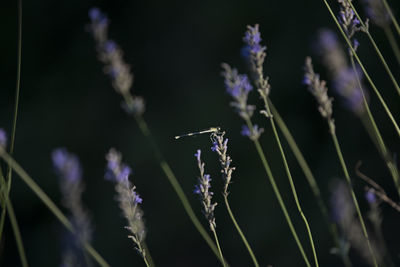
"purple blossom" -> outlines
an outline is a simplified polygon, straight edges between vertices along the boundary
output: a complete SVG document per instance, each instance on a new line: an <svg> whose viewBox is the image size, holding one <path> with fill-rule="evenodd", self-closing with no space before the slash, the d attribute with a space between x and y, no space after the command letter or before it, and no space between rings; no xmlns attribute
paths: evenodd
<svg viewBox="0 0 400 267"><path fill-rule="evenodd" d="M53 165L56 171L62 178L67 180L71 182L77 182L81 180L82 172L80 164L78 158L74 155L70 153L64 148L60 148L53 150L52 155L52 157Z"/></svg>
<svg viewBox="0 0 400 267"><path fill-rule="evenodd" d="M241 135L246 136L244 137L249 137L251 134L251 132L247 125L242 125Z"/></svg>
<svg viewBox="0 0 400 267"><path fill-rule="evenodd" d="M211 187L211 179L209 174L204 174L204 168L205 164L201 160L200 156L202 151L197 150L196 156L198 167L200 172L200 176L198 178L198 184L195 185L194 193L199 195L201 200L204 215L209 223L210 228L213 230L216 228L216 224L214 214L214 210L217 203L212 203L212 199L213 193L210 189Z"/></svg>
<svg viewBox="0 0 400 267"><path fill-rule="evenodd" d="M132 95L130 91L133 83L133 74L131 73L130 66L123 60L123 52L116 43L108 38L108 25L109 23L106 15L101 12L98 8L93 8L89 10L89 16L91 22L88 28L92 34L95 41L99 60L105 64L104 72L112 78L112 84L117 93L119 93L124 99L123 107L129 114L143 114L145 107L143 98Z"/></svg>
<svg viewBox="0 0 400 267"><path fill-rule="evenodd" d="M264 131L264 129L259 127L256 123L251 131L247 125L242 125L241 135L248 137L252 140L257 140L261 135Z"/></svg>
<svg viewBox="0 0 400 267"><path fill-rule="evenodd" d="M332 115L332 103L333 99L329 97L327 93L328 91L325 80L320 80L319 74L315 73L313 67L311 58L307 57L305 61L304 69L304 73L303 83L308 84L308 89L316 99L318 103L318 109L323 117L327 119L332 126L334 126Z"/></svg>
<svg viewBox="0 0 400 267"><path fill-rule="evenodd" d="M4 129L0 128L0 147L1 147L5 148L7 144L7 135Z"/></svg>
<svg viewBox="0 0 400 267"><path fill-rule="evenodd" d="M105 177L108 180L113 180L117 182L127 182L132 172L132 169L128 166L122 163L121 162L121 154L114 149L110 149L109 153L106 155L107 163L107 168L106 172Z"/></svg>
<svg viewBox="0 0 400 267"><path fill-rule="evenodd" d="M247 26L247 30L243 39L244 42L248 45L250 52L253 56L258 56L266 50L266 46L261 46L260 41L261 43L261 35L259 31L259 26L257 23L254 27L250 26Z"/></svg>
<svg viewBox="0 0 400 267"><path fill-rule="evenodd" d="M383 4L382 0L362 0L367 16L377 25L384 28L390 25L390 16L387 11L384 5Z"/></svg>
<svg viewBox="0 0 400 267"><path fill-rule="evenodd" d="M372 190L368 190L365 194L365 197L367 201L369 204L373 204L376 203L377 199L375 194Z"/></svg>
<svg viewBox="0 0 400 267"><path fill-rule="evenodd" d="M143 258L145 256L145 251L142 247L142 242L145 240L146 230L143 219L143 212L140 206L143 202L143 200L136 191L136 187L129 181L129 177L132 172L131 168L121 162L122 158L121 154L114 149L112 147L106 155L107 163L106 178L116 183L115 189L118 194L117 197L121 209L124 215L127 220L128 224L125 228L129 230L130 232L129 238L133 240L136 245L136 248Z"/></svg>
<svg viewBox="0 0 400 267"><path fill-rule="evenodd" d="M238 74L237 69L233 69L227 64L222 64L223 71L222 74L227 92L232 96L233 100L231 104L236 110L242 118L246 119L250 118L253 114L255 107L247 104L248 96L249 93L253 88L250 83L248 76L244 74Z"/></svg>
<svg viewBox="0 0 400 267"><path fill-rule="evenodd" d="M254 76L256 86L262 97L268 97L270 90L270 85L267 78L264 77L263 70L263 65L266 55L266 47L261 45L261 35L259 31L259 27L257 23L254 27L248 25L243 40L245 44L248 48L250 53L249 61L251 65Z"/></svg>
<svg viewBox="0 0 400 267"><path fill-rule="evenodd" d="M345 99L346 107L352 111L356 114L360 114L364 111L363 98L360 87L358 82L357 77L362 77L362 74L360 70L357 70L357 75L352 68L343 68L334 79L333 86L337 93Z"/></svg>

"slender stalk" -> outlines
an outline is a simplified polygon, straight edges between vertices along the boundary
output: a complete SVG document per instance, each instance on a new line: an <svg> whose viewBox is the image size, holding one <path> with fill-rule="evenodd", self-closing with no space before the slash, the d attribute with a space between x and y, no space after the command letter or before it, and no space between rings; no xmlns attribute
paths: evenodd
<svg viewBox="0 0 400 267"><path fill-rule="evenodd" d="M254 264L254 266L259 267L259 265L254 253L251 247L242 231L237 222L230 207L227 194L224 194L224 199L226 207L228 211L230 217L243 242L245 245L251 257Z"/></svg>
<svg viewBox="0 0 400 267"><path fill-rule="evenodd" d="M389 27L391 26L384 26L383 29L391 47L398 63L399 65L400 63L400 49L395 38L392 29Z"/></svg>
<svg viewBox="0 0 400 267"><path fill-rule="evenodd" d="M12 129L11 133L10 148L10 155L12 155L14 151L15 141L16 127L18 111L19 101L21 73L21 68L22 46L22 0L18 0L18 31L17 66L17 70L16 85L15 96L14 109ZM8 167L7 180L6 179L7 187L7 191L4 196L4 201L7 202L11 188L12 175L12 171L9 165ZM6 213L6 209L3 209L0 220L0 241L2 235ZM18 225L15 226L18 227Z"/></svg>
<svg viewBox="0 0 400 267"><path fill-rule="evenodd" d="M47 195L37 184L26 172L4 149L0 147L0 156L18 175L27 185L40 199L47 207L66 228L73 233L76 234L74 229L71 223L67 218L56 205ZM94 259L98 262L100 266L108 267L109 265L101 256L89 243L83 243L85 248Z"/></svg>
<svg viewBox="0 0 400 267"><path fill-rule="evenodd" d="M146 257L149 265L153 267L155 266L155 264L149 250L147 245L146 242L143 242L143 248L146 252Z"/></svg>
<svg viewBox="0 0 400 267"><path fill-rule="evenodd" d="M352 53L357 61L373 90L377 96L380 102L395 128L397 134L400 138L400 129L393 116L379 92L372 80L361 61L359 58L350 41L347 37L334 14L330 6L327 1L328 0L323 0L328 10L336 24L341 33L350 49Z"/></svg>
<svg viewBox="0 0 400 267"><path fill-rule="evenodd" d="M146 255L147 253L144 255L142 256L144 257L142 257L147 267L150 267L151 266L148 261L147 259L147 255ZM141 251L145 251L147 252L147 250L144 250L144 249L141 244L141 242L139 242L137 243L138 247L138 250L142 252L140 253L144 253ZM135 237L138 241L139 239L139 238L135 233Z"/></svg>
<svg viewBox="0 0 400 267"><path fill-rule="evenodd" d="M351 7L354 12L355 13L363 28L365 33L367 34L368 38L373 46L385 69L390 78L398 93L400 96L400 88L386 61L383 56L375 41L370 33L368 28L363 21L359 15L351 1L352 0L347 0Z"/></svg>
<svg viewBox="0 0 400 267"><path fill-rule="evenodd" d="M135 115L134 117L142 133L148 140L159 163L162 170L171 184L182 204L187 214L195 227L221 262L221 263L225 263L224 259L220 258L220 254L217 247L214 243L211 238L198 219L193 210L182 188L170 167L164 158L155 142L152 137L151 133L148 127L146 122L143 117L139 115Z"/></svg>
<svg viewBox="0 0 400 267"><path fill-rule="evenodd" d="M299 249L302 256L305 262L308 267L311 267L310 263L306 255L302 245L297 234L287 210L286 206L283 201L281 194L275 180L262 148L258 140L256 138L253 142L267 174L269 180L272 186L273 190L287 222L291 232ZM251 121L249 119L245 119L246 123L249 129L253 129L253 125Z"/></svg>
<svg viewBox="0 0 400 267"><path fill-rule="evenodd" d="M7 210L11 225L13 230L14 236L16 243L22 266L24 267L28 267L28 264L24 247L21 235L16 217L13 206L11 202L7 197L8 193L8 192L7 188L3 186L1 194L4 196L4 200L3 211L5 213L4 211ZM3 175L1 171L0 174L1 184L5 184L4 176ZM4 221L1 222L4 223Z"/></svg>
<svg viewBox="0 0 400 267"><path fill-rule="evenodd" d="M353 57L350 57L352 67L354 72L356 76L357 82L360 89L367 117L366 116L367 120L361 117L361 119L370 136L378 150L381 154L393 179L394 183L400 197L400 184L399 173L395 163L394 163L386 146L379 130L377 126L366 99L356 67Z"/></svg>
<svg viewBox="0 0 400 267"><path fill-rule="evenodd" d="M349 175L343 156L337 137L335 131L334 126L332 123L328 123L330 130L331 135L333 140L336 151L341 165L347 182L350 189L351 194L359 219L362 229L365 238L368 246L369 251L372 257L373 262L375 267L378 267L378 264L369 239L368 234L359 206L357 199L355 195L350 176Z"/></svg>
<svg viewBox="0 0 400 267"><path fill-rule="evenodd" d="M281 154L282 160L284 164L285 170L289 180L293 196L294 197L297 208L307 229L307 231L312 249L314 257L315 264L317 267L319 266L318 261L317 255L310 227L307 219L302 210L298 197L293 179L289 168L283 148L275 125L274 119L271 113L268 103L267 96L263 95L262 96L262 97L264 101L265 109L267 117L270 121L276 141L278 145Z"/></svg>
<svg viewBox="0 0 400 267"><path fill-rule="evenodd" d="M214 237L218 250L221 260L222 259L224 259L221 248L219 242L217 234L215 228L211 227L211 229L213 233ZM221 262L222 266L226 267L225 261L223 260Z"/></svg>
<svg viewBox="0 0 400 267"><path fill-rule="evenodd" d="M336 246L338 247L340 246L338 233L336 225L330 221L327 207L324 201L321 196L320 190L313 174L312 173L310 168L292 135L286 124L273 104L270 98L268 98L268 103L270 107L271 112L278 126L285 138L288 144L299 164L306 178L315 197L333 238ZM341 255L343 262L346 267L350 267L352 266L348 256L341 253Z"/></svg>
<svg viewBox="0 0 400 267"><path fill-rule="evenodd" d="M382 0L385 7L394 25L398 35L399 35L400 38L400 27L394 15L393 14L393 13L386 0Z"/></svg>

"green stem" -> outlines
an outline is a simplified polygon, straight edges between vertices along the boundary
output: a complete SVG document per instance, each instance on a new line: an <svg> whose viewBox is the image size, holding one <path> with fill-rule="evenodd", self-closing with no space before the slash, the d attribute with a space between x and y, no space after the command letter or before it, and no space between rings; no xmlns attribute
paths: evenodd
<svg viewBox="0 0 400 267"><path fill-rule="evenodd" d="M196 216L182 188L174 174L158 148L158 147L153 139L150 131L144 118L140 115L135 115L134 117L142 133L148 140L159 163L162 170L171 184L182 204L187 214L195 227L221 262L224 263L224 259L220 258L220 255L216 246Z"/></svg>
<svg viewBox="0 0 400 267"><path fill-rule="evenodd" d="M16 87L15 94L14 111L12 128L10 144L10 155L12 155L14 151L15 138L17 118L18 113L19 99L20 88L21 66L22 44L22 0L18 0L18 41L17 64L17 68ZM7 202L11 188L12 172L10 166L8 166L7 181L6 180L7 186L7 191L4 195L4 201ZM2 233L4 228L4 224L6 213L6 209L3 209L0 220L0 239L1 241ZM15 226L18 227L18 225Z"/></svg>
<svg viewBox="0 0 400 267"><path fill-rule="evenodd" d="M395 38L392 29L389 27L391 26L384 26L383 29L391 47L398 63L399 65L400 63L400 49Z"/></svg>
<svg viewBox="0 0 400 267"><path fill-rule="evenodd" d="M148 255L147 254L148 250L143 247L142 246L141 242L139 242L141 241L137 242L139 252L140 251L142 255L142 257L147 267L153 266L155 265L150 265L148 259L147 260ZM136 240L139 240L139 238L135 233L135 236ZM143 252L144 250L144 254Z"/></svg>
<svg viewBox="0 0 400 267"><path fill-rule="evenodd" d="M7 210L10 221L13 231L16 243L20 258L22 266L24 267L28 267L28 264L24 247L21 235L15 213L11 202L8 198L7 196L8 194L8 190L3 185L1 193L4 197L3 213L5 214L4 210ZM0 173L0 177L2 184L6 184L5 183L4 177L2 173Z"/></svg>
<svg viewBox="0 0 400 267"><path fill-rule="evenodd" d="M400 27L394 15L393 14L393 13L386 0L382 0L385 7L392 21L399 36L400 38Z"/></svg>
<svg viewBox="0 0 400 267"><path fill-rule="evenodd" d="M28 186L40 199L57 218L68 230L75 234L76 234L74 229L72 225L65 215L61 211L56 205L47 195L37 184L25 171L4 149L0 147L0 156L18 175ZM98 262L100 266L108 267L109 265L93 247L88 243L84 243L85 248L94 259Z"/></svg>
<svg viewBox="0 0 400 267"><path fill-rule="evenodd" d="M224 260L222 259L224 259L221 248L219 242L215 228L211 227L211 229L213 233L214 237L218 250L220 256L220 260L221 258L222 260L221 262L223 267L227 267Z"/></svg>
<svg viewBox="0 0 400 267"><path fill-rule="evenodd" d="M363 28L365 33L367 34L368 38L373 46L385 69L390 78L398 93L400 96L400 88L389 67L381 52L376 43L365 24L359 15L351 1L352 0L347 0L347 1L350 5L352 9L356 15L361 24L361 25Z"/></svg>
<svg viewBox="0 0 400 267"><path fill-rule="evenodd" d="M390 119L392 123L395 128L397 134L400 138L400 129L395 120L393 116L379 92L365 68L358 56L352 45L350 41L347 37L339 23L336 17L327 1L328 0L323 0L328 10L340 31L352 53L356 59L364 74L378 98L384 109Z"/></svg>
<svg viewBox="0 0 400 267"><path fill-rule="evenodd" d="M272 186L273 190L287 222L291 232L305 262L308 267L311 267L310 263L306 255L302 245L297 234L287 210L286 206L283 201L281 194L273 176L272 172L266 158L261 146L258 140L254 139L253 141L259 156L261 160L268 177L269 180ZM246 123L249 129L252 130L253 126L252 122L249 119L245 119Z"/></svg>
<svg viewBox="0 0 400 267"><path fill-rule="evenodd" d="M266 97L265 95L261 97L263 98L266 111L266 115L267 115L270 121L275 138L276 141L278 145L284 165L286 173L288 177L293 196L299 213L307 229L307 231L312 249L314 257L315 265L317 267L319 266L318 261L317 255L310 227L307 219L302 210L298 197L293 179L289 168L283 148L275 125L273 115L272 117L271 112L268 104L267 95Z"/></svg>
<svg viewBox="0 0 400 267"><path fill-rule="evenodd" d="M374 118L371 112L363 90L361 83L360 78L356 69L356 66L353 57L350 57L352 67L354 72L356 76L357 82L360 89L363 100L364 107L366 112L368 121L362 115L361 119L370 136L385 162L387 167L390 172L399 195L400 197L400 187L399 174L396 165L391 158L391 156L386 146L379 130L377 126Z"/></svg>
<svg viewBox="0 0 400 267"><path fill-rule="evenodd" d="M355 195L350 176L347 169L343 156L337 137L335 131L333 123L328 123L329 125L330 131L334 144L340 163L344 172L344 174L350 190L354 205L355 205L356 209L362 229L364 236L366 239L369 251L372 257L373 262L375 267L378 267L378 264L369 239L368 234L359 206L357 199Z"/></svg>
<svg viewBox="0 0 400 267"><path fill-rule="evenodd" d="M336 225L330 221L327 207L321 196L320 190L313 174L312 173L310 168L292 135L286 124L273 104L270 98L268 98L268 103L272 114L279 128L283 134L288 144L299 164L306 178L315 197L333 238L335 243L336 247L340 247L338 233ZM351 267L351 264L349 260L347 255L340 254L344 263L346 267Z"/></svg>
<svg viewBox="0 0 400 267"><path fill-rule="evenodd" d="M227 210L232 221L241 238L247 249L251 257L254 264L254 266L259 267L259 265L257 260L246 238L238 224L232 211L231 210L228 200L228 198L227 194L224 194L224 199Z"/></svg>
<svg viewBox="0 0 400 267"><path fill-rule="evenodd" d="M149 250L147 245L146 242L143 242L143 248L146 252L145 255L146 253L146 257L149 265L153 267L155 266L155 264Z"/></svg>

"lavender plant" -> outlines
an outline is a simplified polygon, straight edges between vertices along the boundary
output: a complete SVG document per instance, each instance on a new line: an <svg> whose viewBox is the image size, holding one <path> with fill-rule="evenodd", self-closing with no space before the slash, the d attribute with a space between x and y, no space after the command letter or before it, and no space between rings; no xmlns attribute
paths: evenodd
<svg viewBox="0 0 400 267"><path fill-rule="evenodd" d="M221 259L224 259L221 248L219 242L216 230L216 223L214 213L215 208L217 205L217 203L213 203L212 200L213 192L210 190L211 186L211 179L209 174L205 174L205 169L204 171L205 164L201 160L201 151L202 150L198 149L195 155L200 173L200 175L198 178L198 183L195 187L194 193L199 195L202 206L203 212L215 239ZM222 266L226 266L225 262L226 261L222 260Z"/></svg>
<svg viewBox="0 0 400 267"><path fill-rule="evenodd" d="M366 14L371 21L379 27L382 28L387 38L395 56L398 63L400 64L400 49L398 45L393 32L390 26L391 22L391 18L395 18L392 14L391 10L386 1L387 0L363 0L364 9ZM397 27L397 21L394 20Z"/></svg>
<svg viewBox="0 0 400 267"><path fill-rule="evenodd" d="M326 82L320 79L319 74L315 73L313 67L312 62L310 57L307 57L305 62L304 71L305 73L303 83L307 85L310 92L316 99L318 103L318 109L321 114L326 120L328 124L330 133L332 137L336 151L344 173L348 186L350 189L353 202L356 209L359 220L361 224L362 231L366 241L374 266L378 266L376 258L370 242L368 234L359 206L358 201L355 195L352 184L351 179L346 166L341 150L336 134L334 120L332 114L332 102L333 98L329 97L327 93L328 90L326 86Z"/></svg>
<svg viewBox="0 0 400 267"><path fill-rule="evenodd" d="M92 228L88 213L84 207L82 201L82 194L84 190L84 185L82 179L82 170L78 158L74 155L70 153L64 148L57 148L52 153L52 159L55 170L60 179L60 187L63 199L62 200L63 205L71 212L70 219L74 229L74 233L72 234L67 233L63 243L64 248L61 266L91 266L93 265L84 248L84 244L90 244L92 239Z"/></svg>
<svg viewBox="0 0 400 267"><path fill-rule="evenodd" d="M142 199L136 191L136 187L128 180L131 173L130 167L122 163L121 162L121 154L112 148L106 156L107 164L106 179L111 180L116 183L115 189L118 195L117 199L124 216L127 220L128 224L125 228L131 233L128 237L135 243L136 249L142 257L147 267L153 266L149 252L145 243L146 230L143 218L143 212L140 206L143 201Z"/></svg>
<svg viewBox="0 0 400 267"><path fill-rule="evenodd" d="M150 144L162 170L178 196L187 214L195 227L207 243L217 257L220 255L216 246L196 216L181 186L171 168L162 154L152 136L152 134L143 115L145 110L143 97L133 96L130 92L133 81L133 77L128 64L126 64L122 57L122 51L114 41L108 39L108 27L109 21L106 15L95 7L89 10L89 16L91 23L89 26L89 30L92 34L95 41L99 59L106 65L104 70L106 74L110 75L114 89L122 96L124 100L122 106L127 113L133 116L140 130ZM223 258L219 260L223 263Z"/></svg>
<svg viewBox="0 0 400 267"><path fill-rule="evenodd" d="M255 84L258 89L257 90L260 96L263 100L265 109L260 111L265 117L269 119L276 141L278 145L285 168L285 170L289 180L293 196L299 213L302 218L307 230L314 257L315 265L319 267L317 255L311 231L308 221L302 210L292 176L281 143L270 108L268 101L271 87L269 83L269 78L264 78L263 64L267 54L265 53L266 47L261 46L261 36L257 23L254 27L250 26L246 27L248 28L243 39L245 43L250 49L250 62L252 67L253 75L255 78Z"/></svg>
<svg viewBox="0 0 400 267"><path fill-rule="evenodd" d="M246 123L242 130L242 134L249 137L249 139L253 141L273 189L290 229L303 258L307 266L311 266L302 246L292 222L278 187L276 183L270 167L258 139L263 131L263 129L252 123L251 118L253 114L254 107L246 103L248 94L253 89L249 82L247 75L239 75L237 69L232 69L229 65L224 63L221 67L225 70L222 73L227 91L233 99L231 104L239 115Z"/></svg>
<svg viewBox="0 0 400 267"><path fill-rule="evenodd" d="M387 147L382 137L382 135L376 123L369 106L367 93L363 88L360 74L356 68L352 53L349 52L352 68L349 68L346 61L345 54L341 48L334 33L328 30L322 30L319 35L318 41L316 46L321 56L324 64L328 69L331 76L334 81L334 87L338 93L346 99L347 107L360 118L367 132L377 148L385 162L394 182L394 183L400 195L399 179L400 181L398 169L391 155L391 153Z"/></svg>
<svg viewBox="0 0 400 267"><path fill-rule="evenodd" d="M340 19L341 21L346 23L346 29L336 17L330 5L327 0L323 0L325 5L334 21L341 33L347 44L349 49L349 53L355 58L366 78L379 100L387 115L391 121L395 129L398 136L400 137L400 129L398 125L386 103L381 95L378 90L375 84L372 80L361 61L356 52L356 50L348 36L348 33L352 33L351 28L353 25L356 29L358 27L366 32L371 42L374 44L372 37L369 33L366 23L362 22L352 5L351 1L341 0L343 12L348 15L344 16L343 19ZM374 45L376 52L380 55L379 49ZM354 22L355 17L351 14L355 14L358 20ZM348 10L350 6L352 11ZM397 84L395 80L393 84ZM357 26L359 22L361 25ZM385 60L380 60L383 62ZM392 81L395 79L393 77ZM400 92L400 90L397 91Z"/></svg>
<svg viewBox="0 0 400 267"><path fill-rule="evenodd" d="M259 264L246 238L238 224L232 211L229 204L228 197L229 193L228 188L231 182L233 172L236 168L231 166L232 161L231 157L227 154L228 144L228 139L224 138L225 132L224 132L219 135L216 135L214 141L212 145L211 150L217 153L220 161L222 177L224 184L223 194L224 200L227 210L234 225L239 234L249 253L255 266L258 267Z"/></svg>

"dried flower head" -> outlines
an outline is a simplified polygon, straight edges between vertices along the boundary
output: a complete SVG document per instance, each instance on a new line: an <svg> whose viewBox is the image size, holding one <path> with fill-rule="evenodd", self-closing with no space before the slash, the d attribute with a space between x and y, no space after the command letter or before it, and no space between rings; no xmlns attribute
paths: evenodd
<svg viewBox="0 0 400 267"><path fill-rule="evenodd" d="M304 73L305 71L303 83L308 86L308 90L313 94L317 101L319 106L318 109L323 117L327 119L329 123L333 125L332 112L332 104L333 98L329 97L327 93L328 90L326 86L326 82L320 79L319 74L315 73L313 67L311 58L307 57L305 61L304 69Z"/></svg>
<svg viewBox="0 0 400 267"><path fill-rule="evenodd" d="M136 248L144 259L146 256L146 252L143 246L146 234L146 230L143 218L143 212L140 206L143 201L139 194L135 191L136 187L128 180L131 173L131 168L121 162L121 154L114 149L112 147L106 156L107 164L106 179L114 181L116 185L115 189L117 193L117 200L119 201L119 205L128 223L126 227L131 233L128 237L133 240L136 245Z"/></svg>
<svg viewBox="0 0 400 267"><path fill-rule="evenodd" d="M199 195L202 205L204 214L209 224L211 230L214 231L216 227L216 224L214 215L214 211L217 203L212 203L212 199L213 193L210 189L211 187L211 179L209 174L204 174L204 168L205 164L201 160L201 151L200 149L196 152L195 156L197 160L198 166L200 172L200 176L198 178L198 183L195 187L194 193Z"/></svg>
<svg viewBox="0 0 400 267"><path fill-rule="evenodd" d="M115 90L124 97L123 108L129 113L142 115L144 113L145 107L144 98L137 96L133 96L130 91L133 83L133 74L131 73L130 66L123 60L123 52L113 40L108 39L108 28L109 22L107 16L96 7L89 9L89 16L91 23L88 28L92 34L95 41L99 60L105 64L104 72L108 74L112 80L112 84Z"/></svg>
<svg viewBox="0 0 400 267"><path fill-rule="evenodd" d="M222 176L224 183L224 189L223 193L226 197L229 194L228 189L229 184L231 183L232 173L235 169L236 168L231 166L232 161L231 157L227 154L228 145L228 139L224 137L225 133L224 131L221 135L217 135L214 142L213 143L213 147L212 145L211 150L217 153L219 157L220 165L221 163L221 170Z"/></svg>

